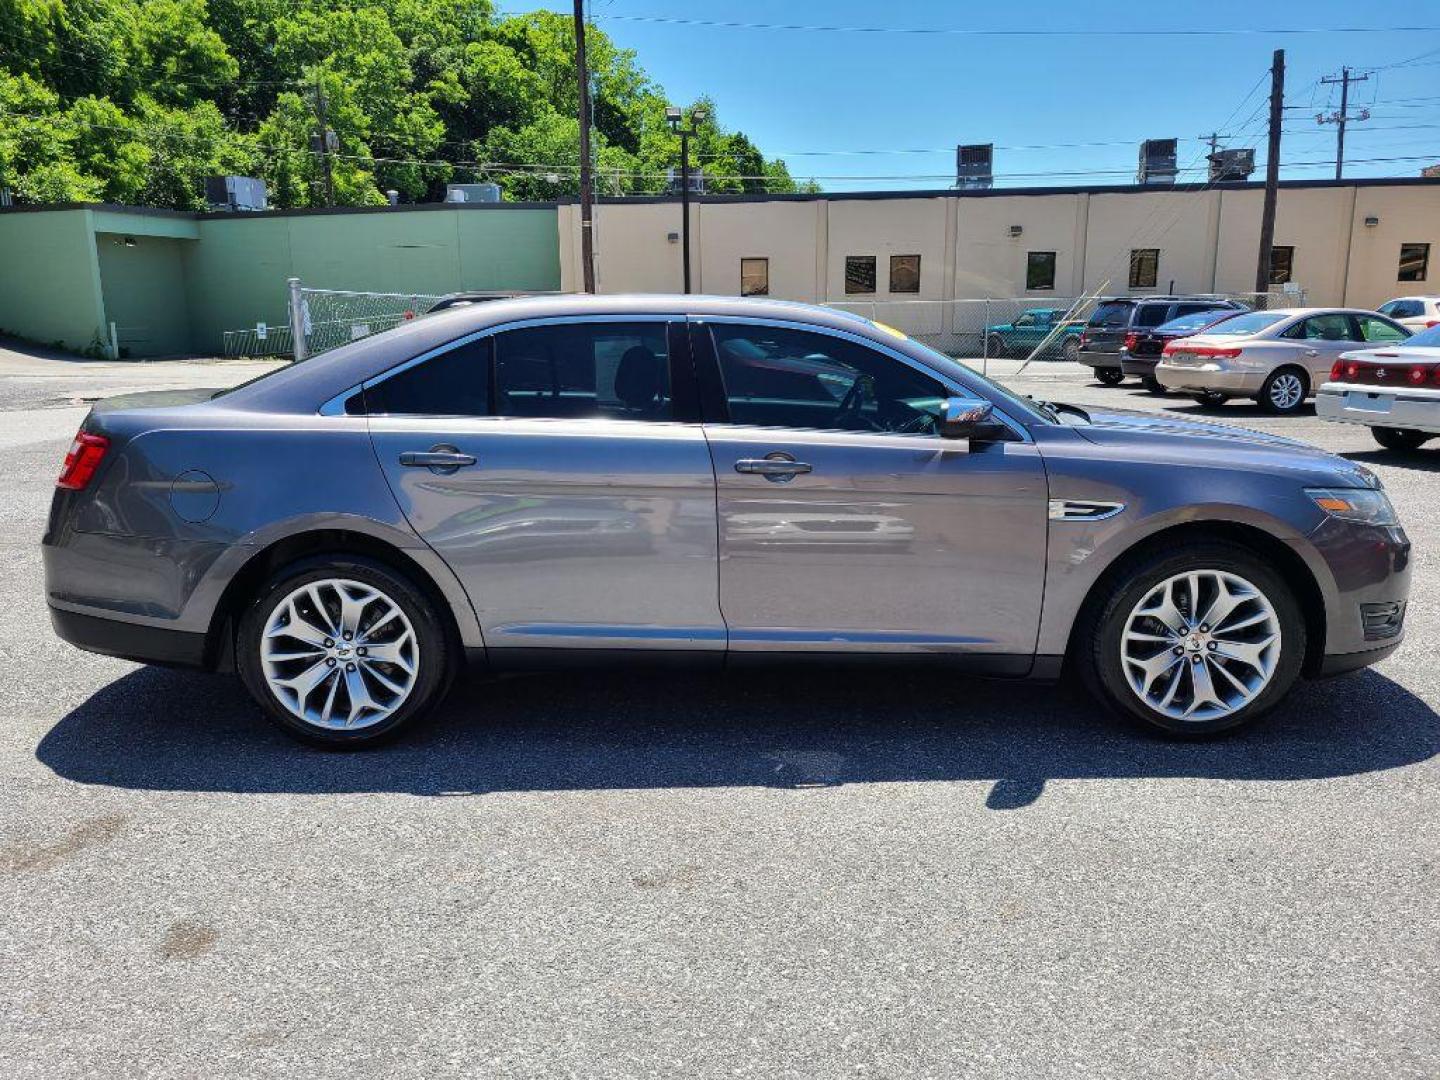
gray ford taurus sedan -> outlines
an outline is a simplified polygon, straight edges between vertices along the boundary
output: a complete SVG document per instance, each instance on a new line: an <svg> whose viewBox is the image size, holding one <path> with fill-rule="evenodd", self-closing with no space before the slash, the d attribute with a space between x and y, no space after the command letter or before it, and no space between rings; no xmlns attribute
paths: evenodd
<svg viewBox="0 0 1440 1080"><path fill-rule="evenodd" d="M1202 734L1236 726L1274 706L1297 678L1351 671L1388 655L1401 641L1410 570L1409 544L1377 479L1364 468L1296 442L1216 425L1029 401L888 327L822 307L730 298L558 296L456 307L225 391L139 394L98 403L67 454L43 543L49 605L58 634L85 649L146 661L237 671L266 712L294 735L330 747L370 745L435 707L466 659L500 667L669 659L732 666L770 660L920 659L983 675L1056 678L1067 660L1098 698L1119 712L1171 733Z"/></svg>

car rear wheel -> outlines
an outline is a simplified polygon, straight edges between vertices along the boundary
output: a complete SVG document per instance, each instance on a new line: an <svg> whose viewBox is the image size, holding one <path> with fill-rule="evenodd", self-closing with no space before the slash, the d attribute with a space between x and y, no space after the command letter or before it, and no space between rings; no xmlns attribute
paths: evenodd
<svg viewBox="0 0 1440 1080"><path fill-rule="evenodd" d="M1203 406L1216 407L1226 404L1229 399L1227 395L1218 391L1208 390L1193 393L1191 398Z"/></svg>
<svg viewBox="0 0 1440 1080"><path fill-rule="evenodd" d="M1107 386L1115 386L1120 384L1124 378L1124 374L1120 369L1114 368L1098 368L1096 371L1096 377L1099 382Z"/></svg>
<svg viewBox="0 0 1440 1080"><path fill-rule="evenodd" d="M986 338L986 356L993 358L1003 358L1007 355L1008 351L1005 339L998 334L992 333Z"/></svg>
<svg viewBox="0 0 1440 1080"><path fill-rule="evenodd" d="M1396 451L1409 451L1417 449L1433 436L1426 433L1410 429L1401 429L1376 426L1371 428L1372 434L1379 445L1386 449Z"/></svg>
<svg viewBox="0 0 1440 1080"><path fill-rule="evenodd" d="M1078 337L1069 337L1064 340L1062 347L1063 357L1065 361L1072 363L1078 363L1080 358L1080 343Z"/></svg>
<svg viewBox="0 0 1440 1080"><path fill-rule="evenodd" d="M1257 400L1265 411L1277 415L1290 415L1298 412L1302 408L1309 393L1309 379L1305 372L1295 367L1282 367L1271 373L1264 382Z"/></svg>
<svg viewBox="0 0 1440 1080"><path fill-rule="evenodd" d="M405 577L381 563L361 557L342 555L305 559L274 574L242 617L236 640L237 665L248 690L275 723L300 740L328 748L357 748L380 743L440 702L453 669L445 630L424 593Z"/></svg>
<svg viewBox="0 0 1440 1080"><path fill-rule="evenodd" d="M1144 376L1141 381L1143 388L1148 392L1152 394L1162 394L1166 392L1166 388L1153 376Z"/></svg>
<svg viewBox="0 0 1440 1080"><path fill-rule="evenodd" d="M1301 609L1289 585L1264 562L1244 548L1223 542L1199 541L1154 553L1130 566L1090 609L1077 630L1077 658L1084 681L1094 695L1123 715L1173 735L1198 736L1234 728L1260 716L1283 697L1300 673L1306 646L1306 627Z"/></svg>

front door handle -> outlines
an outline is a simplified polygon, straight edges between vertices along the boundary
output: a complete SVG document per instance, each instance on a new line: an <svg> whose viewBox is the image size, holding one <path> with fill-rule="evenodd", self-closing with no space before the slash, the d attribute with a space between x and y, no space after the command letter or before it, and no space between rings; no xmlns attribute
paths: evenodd
<svg viewBox="0 0 1440 1080"><path fill-rule="evenodd" d="M456 447L446 444L439 444L426 451L407 451L401 452L398 459L400 465L407 467L425 467L442 474L454 473L459 467L475 465L477 460L476 456L459 451Z"/></svg>
<svg viewBox="0 0 1440 1080"><path fill-rule="evenodd" d="M1318 350L1314 348L1307 348L1304 354L1310 357L1314 357L1318 355Z"/></svg>
<svg viewBox="0 0 1440 1080"><path fill-rule="evenodd" d="M807 474L813 471L813 467L807 463L796 461L790 456L777 453L760 459L741 459L736 461L734 467L736 472L747 474L758 474L773 482L786 482L801 474Z"/></svg>

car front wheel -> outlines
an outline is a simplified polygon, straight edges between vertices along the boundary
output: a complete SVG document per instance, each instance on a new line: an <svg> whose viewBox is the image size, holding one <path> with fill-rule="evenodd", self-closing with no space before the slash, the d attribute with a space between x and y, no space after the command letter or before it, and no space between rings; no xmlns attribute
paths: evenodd
<svg viewBox="0 0 1440 1080"><path fill-rule="evenodd" d="M300 740L328 748L357 748L381 742L436 705L446 690L452 669L445 630L427 597L411 581L382 563L362 557L344 555L305 559L281 570L270 579L240 621L236 642L237 667L248 690L275 723Z"/></svg>
<svg viewBox="0 0 1440 1080"><path fill-rule="evenodd" d="M986 356L993 358L1003 358L1007 355L1008 351L1005 339L998 334L991 333L986 340Z"/></svg>
<svg viewBox="0 0 1440 1080"><path fill-rule="evenodd" d="M1190 543L1152 554L1127 568L1100 601L1092 605L1079 628L1076 657L1082 676L1092 693L1121 714L1176 736L1205 735L1239 726L1263 714L1283 697L1299 674L1306 648L1306 629L1302 611L1288 583L1247 549L1219 541Z"/></svg>
<svg viewBox="0 0 1440 1080"><path fill-rule="evenodd" d="M1432 437L1427 433L1410 429L1404 429L1376 426L1371 428L1372 434L1379 445L1386 449L1396 451L1409 451L1417 449Z"/></svg>

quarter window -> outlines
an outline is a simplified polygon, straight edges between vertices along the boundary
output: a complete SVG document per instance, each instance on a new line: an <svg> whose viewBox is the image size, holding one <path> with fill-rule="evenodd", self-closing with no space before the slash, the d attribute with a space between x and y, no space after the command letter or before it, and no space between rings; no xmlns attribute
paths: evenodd
<svg viewBox="0 0 1440 1080"><path fill-rule="evenodd" d="M875 256L845 256L845 293L850 294L872 294L876 292L877 273Z"/></svg>
<svg viewBox="0 0 1440 1080"><path fill-rule="evenodd" d="M935 422L948 392L942 384L896 359L845 339L806 331L751 325L715 324L712 331L732 423L756 426L926 434L936 434Z"/></svg>
<svg viewBox="0 0 1440 1080"><path fill-rule="evenodd" d="M1270 284L1284 284L1293 281L1293 274L1294 246L1271 246L1270 279Z"/></svg>
<svg viewBox="0 0 1440 1080"><path fill-rule="evenodd" d="M566 418L601 417L618 419L669 420L672 415L665 323L560 323L508 331L495 336L494 381L496 415L539 418Z"/></svg>
<svg viewBox="0 0 1440 1080"><path fill-rule="evenodd" d="M491 338L482 338L456 347L413 365L364 390L365 411L373 415L485 416L490 414L489 386L490 380Z"/></svg>
<svg viewBox="0 0 1440 1080"><path fill-rule="evenodd" d="M1159 303L1141 304L1136 311L1133 325L1139 328L1151 328L1161 325L1169 319L1171 308L1169 304Z"/></svg>
<svg viewBox="0 0 1440 1080"><path fill-rule="evenodd" d="M890 293L919 293L920 289L921 255L890 255Z"/></svg>
<svg viewBox="0 0 1440 1080"><path fill-rule="evenodd" d="M768 257L749 257L741 259L740 276L740 296L768 296L769 290Z"/></svg>
<svg viewBox="0 0 1440 1080"><path fill-rule="evenodd" d="M1415 282L1428 280L1428 260L1430 249L1430 243L1407 243L1401 245L1398 276L1398 280Z"/></svg>
<svg viewBox="0 0 1440 1080"><path fill-rule="evenodd" d="M1055 286L1057 253L1053 251L1032 251L1027 253L1026 286L1027 291L1044 290L1053 290Z"/></svg>
<svg viewBox="0 0 1440 1080"><path fill-rule="evenodd" d="M1158 279L1159 249L1132 249L1130 254L1129 287L1133 289L1144 288L1156 288Z"/></svg>

